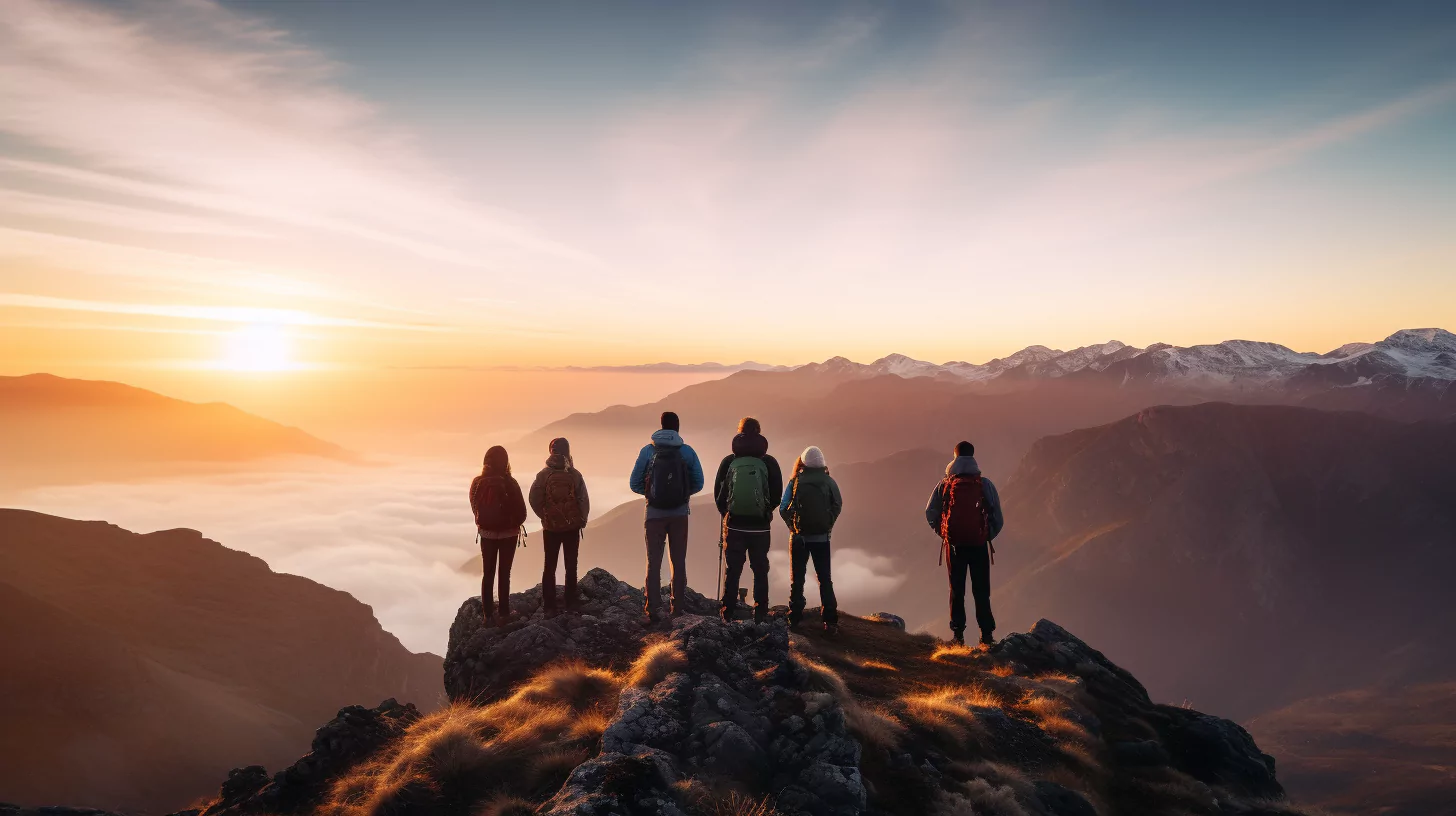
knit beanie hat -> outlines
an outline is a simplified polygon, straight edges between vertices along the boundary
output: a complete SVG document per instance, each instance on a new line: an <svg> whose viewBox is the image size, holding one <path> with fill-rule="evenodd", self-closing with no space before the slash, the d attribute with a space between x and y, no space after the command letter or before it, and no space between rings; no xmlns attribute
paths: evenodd
<svg viewBox="0 0 1456 816"><path fill-rule="evenodd" d="M805 467L816 468L823 468L826 466L824 454L817 446L810 446L805 449L801 455L801 459Z"/></svg>
<svg viewBox="0 0 1456 816"><path fill-rule="evenodd" d="M569 441L565 438L559 437L551 440L548 447L549 454L556 454L566 456L570 455Z"/></svg>

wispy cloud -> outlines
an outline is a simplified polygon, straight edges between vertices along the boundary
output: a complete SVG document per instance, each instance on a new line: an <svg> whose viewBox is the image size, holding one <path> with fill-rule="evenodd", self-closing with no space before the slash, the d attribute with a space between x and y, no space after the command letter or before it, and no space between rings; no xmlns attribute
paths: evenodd
<svg viewBox="0 0 1456 816"><path fill-rule="evenodd" d="M368 101L340 90L335 81L341 68L281 31L207 1L141 3L121 8L55 0L2 0L0 18L0 129L29 143L72 157L66 161L8 161L6 169L46 177L89 193L194 208L198 219L224 214L247 224L273 224L377 244L438 263L491 268L527 257L546 256L581 263L589 255L545 235L511 214L465 198L413 148L407 134L385 124ZM73 219L115 221L129 205L145 213L150 205L118 203L104 211L78 197L47 201L50 212Z"/></svg>
<svg viewBox="0 0 1456 816"><path fill-rule="evenodd" d="M0 306L23 308L124 315L140 315L178 319L242 324L389 329L413 331L448 331L450 327L421 324L391 323L315 314L298 310L269 308L95 301L12 293L0 293Z"/></svg>

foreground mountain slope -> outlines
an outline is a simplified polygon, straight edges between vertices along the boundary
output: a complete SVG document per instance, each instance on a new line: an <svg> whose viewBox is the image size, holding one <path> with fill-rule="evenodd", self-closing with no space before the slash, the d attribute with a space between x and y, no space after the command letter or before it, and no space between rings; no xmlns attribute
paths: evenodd
<svg viewBox="0 0 1456 816"><path fill-rule="evenodd" d="M263 768L236 769L201 816L256 814L623 814L727 814L850 816L857 814L1001 814L1005 816L1090 816L1094 814L1292 814L1270 760L1236 724L1194 711L1154 704L1133 677L1062 628L1046 621L987 652L945 648L928 637L905 634L893 616L847 617L839 638L790 633L783 621L725 623L705 614L712 602L690 592L687 615L647 631L636 622L642 594L600 569L583 576L583 614L544 618L539 587L511 597L520 620L504 627L482 628L480 599L467 599L452 627L445 682L457 704L430 717L389 703L374 709L349 708L322 730L309 757L271 777Z"/></svg>
<svg viewBox="0 0 1456 816"><path fill-rule="evenodd" d="M301 431L258 417L222 403L199 404L176 399L119 383L70 379L44 374L0 378L0 456L8 465L0 471L0 489L55 482L124 478L275 456L294 455L339 458L348 456L343 449Z"/></svg>
<svg viewBox="0 0 1456 816"><path fill-rule="evenodd" d="M1150 409L1116 423L1043 440L1033 448L1015 479L1003 487L1008 525L1000 543L994 600L1003 625L1022 626L1043 615L1070 622L1145 679L1156 694L1188 698L1243 718L1307 696L1391 680L1418 681L1456 676L1456 660L1436 646L1456 622L1456 607L1449 603L1449 577L1456 568L1456 423L1405 424L1361 414L1272 406L1215 404Z"/></svg>
<svg viewBox="0 0 1456 816"><path fill-rule="evenodd" d="M1300 800L1317 804L1334 813L1415 816L1449 813L1456 802L1456 681L1412 686L1380 686L1307 699L1255 718L1247 726L1265 749L1279 757L1281 779Z"/></svg>
<svg viewBox="0 0 1456 816"><path fill-rule="evenodd" d="M305 747L314 726L348 702L398 697L433 709L441 693L438 656L411 654L376 622L369 608L346 594L300 577L273 573L262 560L203 539L196 531L176 530L140 535L100 522L73 521L20 510L0 510L0 605L6 625L0 628L0 654L8 655L11 668L0 674L0 695L26 703L10 710L0 734L0 788L6 799L154 810L176 809L209 789L221 771L248 758L276 763Z"/></svg>

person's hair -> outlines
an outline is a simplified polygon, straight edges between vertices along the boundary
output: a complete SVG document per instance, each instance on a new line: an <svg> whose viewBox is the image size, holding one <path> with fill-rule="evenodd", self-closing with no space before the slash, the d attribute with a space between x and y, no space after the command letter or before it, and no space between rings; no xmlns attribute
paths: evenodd
<svg viewBox="0 0 1456 816"><path fill-rule="evenodd" d="M974 445L968 441L960 441L955 447L954 451L956 456L974 456L975 452Z"/></svg>
<svg viewBox="0 0 1456 816"><path fill-rule="evenodd" d="M677 414L671 411L664 411L661 415L661 428L665 430L680 431L680 420Z"/></svg>
<svg viewBox="0 0 1456 816"><path fill-rule="evenodd" d="M761 424L756 418L750 417L743 417L738 424L738 433L761 434Z"/></svg>
<svg viewBox="0 0 1456 816"><path fill-rule="evenodd" d="M494 472L499 475L511 476L511 470L507 451L504 447L497 445L489 448L484 456L482 473Z"/></svg>
<svg viewBox="0 0 1456 816"><path fill-rule="evenodd" d="M797 478L805 467L802 455L800 455L795 462L792 470L791 479ZM826 475L830 473L827 464L822 468L826 474Z"/></svg>

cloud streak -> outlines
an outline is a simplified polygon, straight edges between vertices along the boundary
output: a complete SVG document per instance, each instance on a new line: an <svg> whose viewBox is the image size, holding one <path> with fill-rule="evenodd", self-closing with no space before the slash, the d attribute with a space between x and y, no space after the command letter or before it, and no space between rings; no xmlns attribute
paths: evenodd
<svg viewBox="0 0 1456 816"><path fill-rule="evenodd" d="M7 307L125 315L140 315L190 320L245 324L386 329L410 331L449 331L448 327L419 324L389 323L315 314L299 310L232 306L214 306L91 301L14 293L0 293L0 307Z"/></svg>

